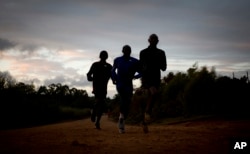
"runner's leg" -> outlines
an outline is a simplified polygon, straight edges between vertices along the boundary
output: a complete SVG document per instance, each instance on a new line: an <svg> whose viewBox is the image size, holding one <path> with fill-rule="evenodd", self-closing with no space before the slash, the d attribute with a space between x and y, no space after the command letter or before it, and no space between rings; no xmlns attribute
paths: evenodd
<svg viewBox="0 0 250 154"><path fill-rule="evenodd" d="M103 95L101 96L97 99L96 114L96 121L95 125L97 129L100 129L100 121L104 110L105 102L105 98Z"/></svg>
<svg viewBox="0 0 250 154"><path fill-rule="evenodd" d="M121 99L120 104L120 112L118 124L119 131L120 133L124 133L125 131L125 119L127 118L129 110L129 107L131 103L132 92L121 89L118 90L118 91L120 95Z"/></svg>

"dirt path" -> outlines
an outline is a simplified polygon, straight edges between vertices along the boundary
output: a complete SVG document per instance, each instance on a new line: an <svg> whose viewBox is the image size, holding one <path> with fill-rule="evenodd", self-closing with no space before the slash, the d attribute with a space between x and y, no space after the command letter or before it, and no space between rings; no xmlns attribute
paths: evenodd
<svg viewBox="0 0 250 154"><path fill-rule="evenodd" d="M105 116L104 116L101 122L102 131L94 128L94 124L88 119L36 127L13 130L0 130L0 153L3 154L13 153L22 154L56 154L101 153L142 153L176 153L180 154L185 153L195 154L206 153L221 153L219 154L229 153L229 147L230 139L236 137L250 137L250 121L230 121L214 119L201 120L169 125L151 125L149 128L150 132L148 134L144 134L140 126L126 126L126 134L119 134L117 128L117 124L111 121Z"/></svg>

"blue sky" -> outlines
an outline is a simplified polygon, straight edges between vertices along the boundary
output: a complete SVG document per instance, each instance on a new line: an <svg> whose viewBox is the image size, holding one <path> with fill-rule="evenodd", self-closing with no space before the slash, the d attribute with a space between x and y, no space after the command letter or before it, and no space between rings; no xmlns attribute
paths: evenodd
<svg viewBox="0 0 250 154"><path fill-rule="evenodd" d="M240 77L247 74L245 72L250 70L250 8L250 1L246 0L223 0L219 1L215 0L157 0L119 1L111 0L107 1L55 0L0 0L0 71L7 71L20 82L30 83L32 82L36 85L48 85L52 83L59 83L66 84L70 86L87 90L88 94L91 95L91 83L86 80L86 74L91 64L95 61L99 60L98 56L101 50L106 50L109 54L108 62L113 63L114 58L121 55L121 50L123 45L127 44L132 47L132 56L138 58L139 52L148 46L147 37L152 33L156 33L159 37L159 41L158 47L164 50L167 56L168 66L167 71L162 73L162 77L170 72L184 72L197 61L199 66L215 67L216 73L231 76L233 71L236 77ZM116 92L115 88L110 81L109 86L109 96L113 96ZM139 86L139 81L135 81L135 86Z"/></svg>

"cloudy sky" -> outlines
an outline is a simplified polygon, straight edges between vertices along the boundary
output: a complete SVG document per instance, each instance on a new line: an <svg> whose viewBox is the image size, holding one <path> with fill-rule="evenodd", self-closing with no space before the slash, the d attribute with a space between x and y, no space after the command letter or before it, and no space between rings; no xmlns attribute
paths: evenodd
<svg viewBox="0 0 250 154"><path fill-rule="evenodd" d="M132 56L138 57L140 51L148 46L147 37L152 33L156 33L159 37L160 41L158 47L164 50L167 56L168 66L168 70L161 75L166 75L170 72L174 72L179 71L184 72L197 61L199 66L215 67L217 73L232 76L233 71L236 77L240 77L247 74L245 72L250 70L250 0L175 0L131 0L123 1L109 0L110 1L83 0L0 0L0 72L8 71L18 82L33 83L36 85L48 85L52 83L60 83L86 90L91 96L91 83L86 80L86 74L93 62L99 60L98 56L101 50L107 50L109 54L108 62L113 63L114 58L121 55L121 50L123 45L127 44L132 47ZM110 81L109 86L109 97L116 93L115 88ZM139 81L135 81L135 85L139 85Z"/></svg>

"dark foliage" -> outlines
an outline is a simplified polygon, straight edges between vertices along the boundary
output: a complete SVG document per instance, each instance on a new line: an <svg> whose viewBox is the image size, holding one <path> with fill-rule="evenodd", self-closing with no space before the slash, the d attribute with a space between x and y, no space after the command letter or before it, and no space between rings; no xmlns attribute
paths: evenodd
<svg viewBox="0 0 250 154"><path fill-rule="evenodd" d="M155 119L175 117L184 116L184 117L202 115L215 115L226 116L232 118L249 118L250 114L247 107L249 103L250 85L248 78L245 76L239 79L226 77L227 76L217 76L214 68L210 71L205 67L200 68L195 64L193 67L187 70L187 73L182 73L180 72L175 74L171 72L167 76L163 78L161 87L156 101L153 110L152 117ZM130 116L134 119L141 120L142 116L140 112L142 111L139 104L145 103L147 98L147 94L135 92L133 104L131 106L131 112Z"/></svg>
<svg viewBox="0 0 250 154"><path fill-rule="evenodd" d="M75 88L70 89L67 85L56 84L52 84L47 87L46 86L42 86L35 90L35 86L22 83L16 83L14 79L6 72L2 73L1 71L0 82L0 95L1 99L0 108L0 112L1 128L7 128L24 127L43 124L55 122L68 119L77 118L82 118L90 113L83 109L89 108L93 102L92 102L85 90L79 90ZM82 112L79 111L82 110Z"/></svg>

